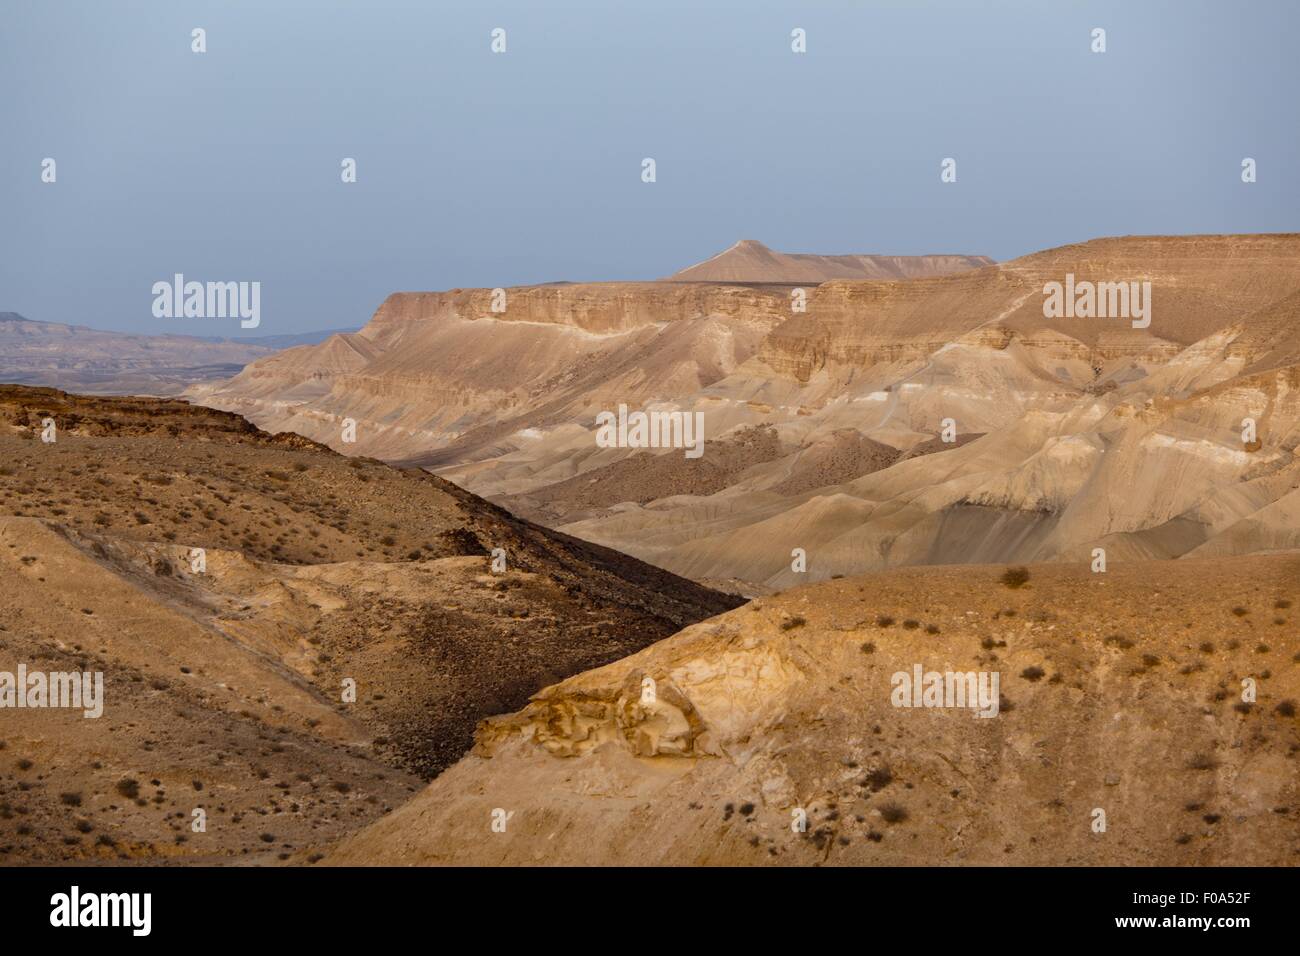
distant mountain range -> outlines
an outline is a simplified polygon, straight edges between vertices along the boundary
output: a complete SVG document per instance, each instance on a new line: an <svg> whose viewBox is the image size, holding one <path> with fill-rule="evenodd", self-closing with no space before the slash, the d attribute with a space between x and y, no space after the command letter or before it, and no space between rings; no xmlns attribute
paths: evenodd
<svg viewBox="0 0 1300 956"><path fill-rule="evenodd" d="M144 335L113 332L80 326L31 320L14 312L0 312L0 382L30 385L44 385L93 394L177 395L192 385L236 375L246 364L292 346L317 344L340 330L232 339L168 334Z"/></svg>

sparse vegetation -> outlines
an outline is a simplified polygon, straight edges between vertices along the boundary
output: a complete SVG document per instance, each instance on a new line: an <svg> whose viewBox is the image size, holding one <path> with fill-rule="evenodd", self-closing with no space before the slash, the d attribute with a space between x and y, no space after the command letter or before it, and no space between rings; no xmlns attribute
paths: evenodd
<svg viewBox="0 0 1300 956"><path fill-rule="evenodd" d="M1187 768L1191 770L1200 771L1211 771L1218 768L1219 762L1212 755L1202 752L1198 752L1191 757L1187 763Z"/></svg>
<svg viewBox="0 0 1300 956"><path fill-rule="evenodd" d="M894 780L892 772L888 766L880 766L867 774L860 784L874 792L878 792L890 784Z"/></svg>

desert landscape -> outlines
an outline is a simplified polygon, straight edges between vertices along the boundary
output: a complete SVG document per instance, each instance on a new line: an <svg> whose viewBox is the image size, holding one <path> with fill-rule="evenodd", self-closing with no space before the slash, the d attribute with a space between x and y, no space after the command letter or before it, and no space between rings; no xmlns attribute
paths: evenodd
<svg viewBox="0 0 1300 956"><path fill-rule="evenodd" d="M337 449L424 467L523 516L741 595L769 593L805 582L917 564L1087 561L1098 546L1113 560L1222 556L1300 546L1294 519L1299 408L1293 396L1300 344L1300 234L1102 238L986 266L978 256L899 266L919 278L824 281L806 288L806 311L793 311L791 293L742 242L709 267L749 280L548 286L507 290L505 312L493 313L488 289L390 295L360 332L256 361L227 382L195 386L187 394L193 401L236 412L268 430L293 430ZM619 404L702 414L707 452L701 457L595 445L596 415ZM1150 282L1155 302L1147 328L1122 318L1044 318L1044 285L1067 277ZM343 419L355 421L355 444L341 442ZM806 553L806 571L791 569L794 548Z"/></svg>
<svg viewBox="0 0 1300 956"><path fill-rule="evenodd" d="M117 3L65 0L0 10L0 282L0 865L5 939L47 947L153 939L177 949L232 934L270 947L365 948L467 926L470 941L538 943L539 920L501 918L542 892L626 936L628 901L686 902L652 923L743 946L786 911L852 918L911 947L1183 931L1220 949L1295 932L1293 873L1300 864L1300 190L1300 126L1287 122L1300 4L1201 1L619 2Z"/></svg>
<svg viewBox="0 0 1300 956"><path fill-rule="evenodd" d="M103 715L54 708L14 711L0 735L0 862L375 865L1293 865L1300 854L1300 644L1295 637L1300 587L1300 234L1103 238L996 263L981 255L829 256L777 253L749 240L662 280L390 294L363 329L260 355L229 352L241 371L188 383L183 398L90 395L24 384L0 385L0 668L103 674ZM1047 289L1066 278L1150 282L1147 317L1047 317ZM699 449L601 443L599 417L623 406L699 417Z"/></svg>

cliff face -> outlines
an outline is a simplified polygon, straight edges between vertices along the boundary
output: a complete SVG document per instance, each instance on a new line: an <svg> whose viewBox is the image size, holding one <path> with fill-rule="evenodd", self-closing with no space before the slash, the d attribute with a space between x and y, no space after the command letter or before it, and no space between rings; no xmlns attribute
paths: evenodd
<svg viewBox="0 0 1300 956"><path fill-rule="evenodd" d="M492 289L395 294L361 332L257 362L229 382L192 391L197 400L239 412L268 428L295 430L341 450L416 463L558 527L699 579L736 582L749 591L905 564L1078 558L1099 546L1128 557L1176 557L1196 548L1254 550L1250 529L1267 522L1274 543L1300 530L1282 505L1300 432L1287 371L1300 362L1300 235L1123 237L1072 245L957 274L892 281L829 281L803 287L804 311L794 285L678 282L563 285L506 290L505 312L493 312ZM701 412L709 445L700 461L649 470L645 482L617 479L636 495L618 504L585 493L581 482L601 480L636 450L596 446L595 415L620 406ZM1136 290L1130 315L1044 317L1047 285L1119 283ZM773 430L773 453L733 474L731 444L754 426ZM854 452L868 443L897 450L895 456ZM341 441L345 418L356 422L355 444ZM806 552L806 571L791 567L795 547ZM1256 445L1242 439L1247 417L1258 434ZM923 444L932 454L905 455Z"/></svg>
<svg viewBox="0 0 1300 956"><path fill-rule="evenodd" d="M318 346L289 350L266 362L256 363L228 382L190 392L198 402L240 413L271 428L299 431L342 450L405 459L450 444L480 428L476 440L489 443L520 428L583 420L594 408L694 393L726 376L755 353L763 336L787 315L789 296L784 290L635 283L507 288L504 312L493 312L493 289L455 290L443 293L399 293L389 296L360 334L336 337ZM351 417L357 422L355 447L341 443L342 420Z"/></svg>

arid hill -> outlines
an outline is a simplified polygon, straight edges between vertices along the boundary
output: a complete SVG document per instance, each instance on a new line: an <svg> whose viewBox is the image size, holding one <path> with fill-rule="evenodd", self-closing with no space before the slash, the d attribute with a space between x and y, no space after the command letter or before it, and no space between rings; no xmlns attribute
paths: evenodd
<svg viewBox="0 0 1300 956"><path fill-rule="evenodd" d="M327 863L407 865L1295 865L1300 859L1300 645L1295 637L1300 594L1300 553L1227 559L1121 563L1100 574L1078 564L913 568L798 588L696 625L631 657L549 686L519 713L483 723L473 752L402 807L326 854ZM992 673L999 674L998 713L982 719L969 707L897 706L895 673L910 674L983 672L992 701ZM1243 700L1247 677L1255 684L1254 700Z"/></svg>
<svg viewBox="0 0 1300 956"><path fill-rule="evenodd" d="M897 281L830 281L807 289L806 311L796 311L792 286L689 283L621 283L506 289L505 312L493 312L492 290L394 294L361 332L257 362L227 383L196 389L197 400L239 412L269 428L294 430L337 448L420 465L555 528L629 553L698 581L725 581L744 593L762 593L813 580L915 564L1076 560L1101 547L1113 560L1230 554L1300 546L1296 446L1300 439L1300 234L1109 238L1068 246L953 275ZM596 415L619 407L703 413L708 452L687 460L679 450L597 447ZM1045 286L1072 276L1087 283L1151 283L1150 316L1044 317ZM340 444L345 418L355 421L357 444ZM771 438L735 451L755 428ZM791 559L796 548L806 554L806 572Z"/></svg>
<svg viewBox="0 0 1300 956"><path fill-rule="evenodd" d="M779 253L754 240L742 240L721 253L669 276L669 281L695 281L717 283L755 283L762 282L812 284L833 280L889 280L940 276L994 265L993 260L985 256L953 255L892 256L878 255L824 255Z"/></svg>
<svg viewBox="0 0 1300 956"><path fill-rule="evenodd" d="M103 672L105 705L99 719L64 709L4 709L0 732L0 859L10 863L80 859L265 860L324 839L335 839L401 802L417 785L466 752L477 720L521 706L536 689L581 670L620 658L738 602L640 562L523 521L425 472L398 470L370 459L346 458L295 434L268 435L234 415L163 399L90 399L48 389L0 386L0 671ZM206 831L192 830L194 809L206 812Z"/></svg>

